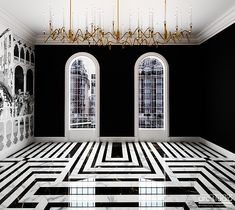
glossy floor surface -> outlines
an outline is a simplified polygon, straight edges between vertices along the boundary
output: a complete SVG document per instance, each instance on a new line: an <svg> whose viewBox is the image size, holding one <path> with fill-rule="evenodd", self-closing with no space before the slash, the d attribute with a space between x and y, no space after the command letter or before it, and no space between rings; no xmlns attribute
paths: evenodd
<svg viewBox="0 0 235 210"><path fill-rule="evenodd" d="M171 209L235 209L235 161L207 146L202 143L171 143L129 142L103 143L95 142L69 143L34 143L21 150L0 162L0 209L35 209L42 210L46 209L57 210L94 209L138 209L143 210L162 209L166 210Z"/></svg>

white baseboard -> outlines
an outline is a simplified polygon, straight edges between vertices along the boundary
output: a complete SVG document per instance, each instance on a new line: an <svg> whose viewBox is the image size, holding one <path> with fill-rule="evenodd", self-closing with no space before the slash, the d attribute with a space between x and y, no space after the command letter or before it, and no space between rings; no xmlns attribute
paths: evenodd
<svg viewBox="0 0 235 210"><path fill-rule="evenodd" d="M60 142L67 141L66 137L34 137L34 142Z"/></svg>
<svg viewBox="0 0 235 210"><path fill-rule="evenodd" d="M122 141L127 142L133 142L135 141L135 137L101 137L100 136L99 141L104 142L118 142Z"/></svg>
<svg viewBox="0 0 235 210"><path fill-rule="evenodd" d="M234 161L235 159L235 154L229 151L228 150L221 147L205 139L200 137L199 140L201 142L215 150L228 157L229 158L233 159Z"/></svg>
<svg viewBox="0 0 235 210"><path fill-rule="evenodd" d="M199 141L200 137L194 136L196 137L182 137L178 136L180 137L167 137L167 138L162 140L162 141L166 141L169 142L167 141L176 142L183 142L181 141L186 142L195 142Z"/></svg>
<svg viewBox="0 0 235 210"><path fill-rule="evenodd" d="M159 139L150 139L145 141L155 142L157 141L161 142L165 141L167 142L169 141L178 142L182 141L191 142L199 141L200 139L200 137L165 137L167 138ZM112 142L116 142L121 141L130 142L137 141L135 137L98 137L100 138L95 141L97 141L108 142L106 141ZM34 137L34 141L37 142L60 142L69 141L69 142L72 140L67 140L67 138L65 137ZM77 142L81 142L81 141L77 140L79 141Z"/></svg>

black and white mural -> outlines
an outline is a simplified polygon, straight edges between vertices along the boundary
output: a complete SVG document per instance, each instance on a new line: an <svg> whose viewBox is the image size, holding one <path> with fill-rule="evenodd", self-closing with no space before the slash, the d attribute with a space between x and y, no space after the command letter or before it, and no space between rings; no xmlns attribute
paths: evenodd
<svg viewBox="0 0 235 210"><path fill-rule="evenodd" d="M33 124L34 102L34 66L35 56L33 47L13 34L11 30L8 29L0 33L0 151L9 148L13 145L16 145L20 141L30 140L33 135Z"/></svg>

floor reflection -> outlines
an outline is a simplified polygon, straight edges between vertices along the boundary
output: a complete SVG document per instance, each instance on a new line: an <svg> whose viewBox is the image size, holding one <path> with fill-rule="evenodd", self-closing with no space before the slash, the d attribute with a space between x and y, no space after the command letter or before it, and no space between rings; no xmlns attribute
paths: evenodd
<svg viewBox="0 0 235 210"><path fill-rule="evenodd" d="M69 197L70 203L69 201L69 206L75 208L84 208L95 209L96 197L95 199L96 192L95 187L96 189L96 183L95 179L85 179L83 180L78 182L74 182L70 183L69 192Z"/></svg>

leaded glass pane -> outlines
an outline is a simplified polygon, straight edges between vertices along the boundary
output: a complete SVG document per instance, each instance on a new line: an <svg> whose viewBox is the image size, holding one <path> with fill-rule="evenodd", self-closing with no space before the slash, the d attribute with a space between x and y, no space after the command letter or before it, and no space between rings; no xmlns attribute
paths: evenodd
<svg viewBox="0 0 235 210"><path fill-rule="evenodd" d="M83 56L79 56L79 57L75 59L72 63L70 67L70 128L96 128L96 84L95 65L91 59L87 57Z"/></svg>
<svg viewBox="0 0 235 210"><path fill-rule="evenodd" d="M164 98L163 83L164 79L163 70L163 66L161 62L155 56L150 56L142 60L139 65L139 103L139 128L164 128Z"/></svg>

